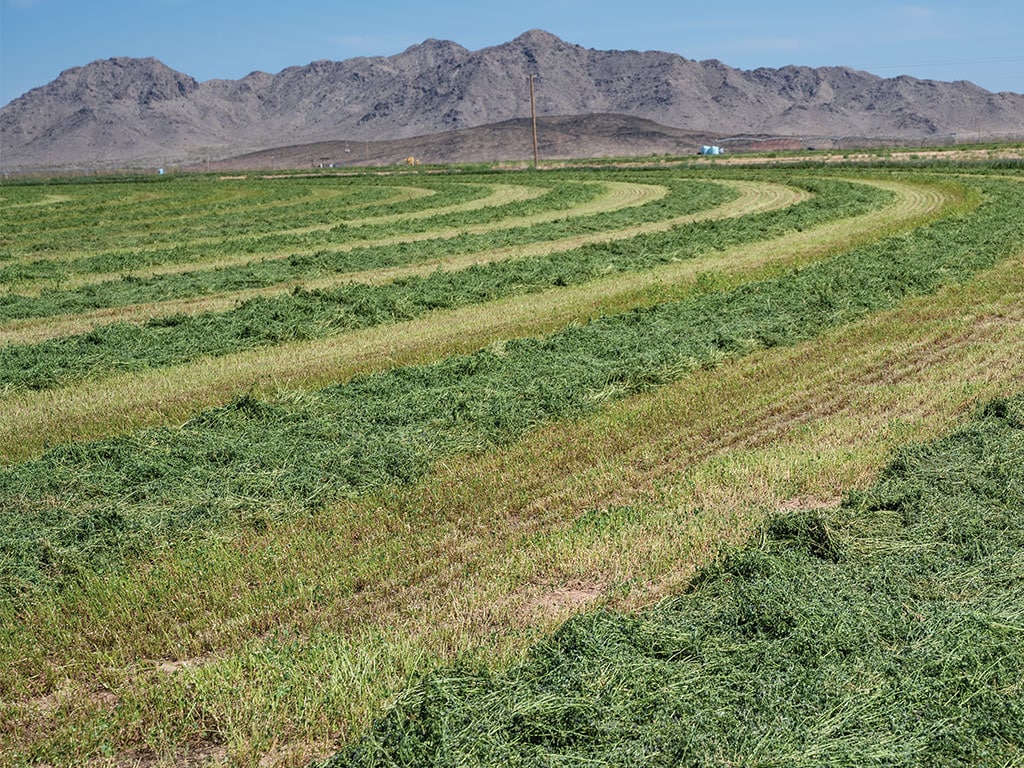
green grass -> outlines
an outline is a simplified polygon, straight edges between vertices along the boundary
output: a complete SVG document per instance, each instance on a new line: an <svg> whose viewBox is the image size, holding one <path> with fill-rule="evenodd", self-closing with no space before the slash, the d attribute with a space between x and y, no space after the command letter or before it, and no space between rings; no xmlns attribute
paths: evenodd
<svg viewBox="0 0 1024 768"><path fill-rule="evenodd" d="M555 188L537 200L470 212L459 216L441 216L415 221L413 230L404 231L393 223L377 227L355 227L347 247L329 241L332 232L310 232L287 243L263 239L242 243L222 238L208 244L194 244L186 238L174 249L177 255L148 252L131 253L111 259L102 254L83 258L74 272L66 273L69 266L48 261L28 262L22 260L8 267L6 279L15 287L19 281L43 277L54 284L36 294L24 292L0 296L0 319L43 317L143 302L204 295L224 291L267 287L278 283L412 263L448 255L529 243L595 228L607 228L619 219L609 212L592 217L574 216L568 206L585 204L602 190L599 183L562 182L560 186L548 181ZM719 186L691 182L674 184L675 192L665 204L647 203L641 212L631 211L625 215L628 222L695 210L723 201L731 192ZM60 279L78 274L127 271L116 279L106 279L71 288L60 287ZM186 266L197 261L188 271L146 275L132 274L129 270L171 263ZM245 257L242 263L210 268L201 263L222 254ZM565 220L525 227L532 215L556 213L565 209ZM514 217L522 218L524 225L501 230L502 220ZM474 234L460 230L487 225L486 232ZM433 242L415 234L429 235L433 229L440 231ZM374 241L374 232L387 243Z"/></svg>
<svg viewBox="0 0 1024 768"><path fill-rule="evenodd" d="M930 195L928 205L871 213L879 233L827 237L841 225L820 201L820 225L808 230L798 213L705 228L722 243L701 277L673 265L621 267L622 295L568 325L540 317L532 338L506 339L518 325L494 326L476 355L416 354L434 364L403 367L392 347L359 370L394 369L309 392L297 378L254 390L229 405L116 438L53 446L43 457L0 468L0 765L177 765L300 766L356 742L338 761L388 761L402 750L427 764L595 762L694 755L694 764L1013 764L1020 761L1019 722L1020 520L1020 472L1021 396L998 401L956 439L978 450L933 461L947 446L906 448L871 491L850 492L842 509L818 508L845 490L868 488L890 447L946 431L977 398L1019 389L1024 190L1015 168L935 166L920 171L827 171L847 181L903 179ZM707 244L645 235L615 246L616 260L676 259ZM587 600L624 609L650 605L651 596L676 595L637 614L587 613L522 657L522 650ZM615 289L615 271L563 291L552 285L532 307L569 318L555 299ZM807 180L822 170L760 171L713 169L705 179ZM742 256L782 234L802 255L768 266ZM428 313L407 327L469 336ZM151 186L108 186L110 195L135 195L142 215ZM41 185L23 190L26 202L57 206ZM551 609L536 602L576 590L583 595ZM758 527L770 509L804 509ZM381 721L384 703L404 689L396 707ZM971 493L988 504L980 516L971 511ZM688 594L677 593L711 560ZM138 383L133 374L97 384ZM312 364L300 343L296 364ZM113 405L110 423L127 417Z"/></svg>
<svg viewBox="0 0 1024 768"><path fill-rule="evenodd" d="M969 426L938 442L903 448L867 492L851 494L839 510L820 509L777 515L744 547L728 550L695 580L690 591L630 616L607 611L578 615L533 648L524 661L502 671L471 665L440 669L415 680L357 744L322 764L326 768L402 766L727 765L770 766L1010 766L1024 760L1024 570L1024 395L987 404Z"/></svg>
<svg viewBox="0 0 1024 768"><path fill-rule="evenodd" d="M321 338L359 328L411 319L436 309L448 309L562 286L577 285L612 272L637 271L774 235L869 211L890 198L891 194L869 186L840 181L795 179L796 183L816 193L812 199L787 209L729 220L705 222L616 242L590 245L567 252L498 262L453 272L438 270L424 277L408 277L380 286L353 284L329 290L295 291L283 296L251 299L233 311L156 318L144 325L108 324L84 334L27 345L9 344L0 349L0 391L22 388L45 389L116 371L138 371L302 339ZM250 267L244 271L253 278L245 286L278 282L294 275L294 263L277 263L281 269ZM398 249L399 256L386 260L374 254L375 265L401 263L410 258L430 258L437 250L421 244L416 251ZM693 190L686 198L688 211L720 200ZM117 287L134 288L128 295L139 298L147 285L172 281L119 281ZM187 296L196 293L194 279L187 275L172 282L187 286ZM96 299L94 290L75 293L91 305ZM446 242L443 247L459 253L461 244ZM208 288L239 287L235 282ZM16 296L7 301L10 308L19 303ZM255 276L262 268L269 276ZM51 301L48 293L39 300Z"/></svg>
<svg viewBox="0 0 1024 768"><path fill-rule="evenodd" d="M0 470L0 494L10 502L0 535L3 591L10 598L71 579L80 568L119 568L125 557L139 557L156 545L214 527L253 524L289 509L314 509L333 500L421 477L442 456L511 441L541 422L578 416L618 399L754 350L797 343L915 295L966 279L1020 247L1024 239L1024 185L1012 182L978 181L990 200L969 214L952 215L933 224L774 278L633 312L605 317L540 340L513 340L475 354L360 378L341 386L264 401L247 395L225 408L205 412L180 428L144 431L94 443L55 448L42 458Z"/></svg>
<svg viewBox="0 0 1024 768"><path fill-rule="evenodd" d="M90 258L107 268L117 265L116 254L150 253L150 259L160 261L161 248L166 250L166 258L173 258L181 243L217 238L235 242L254 242L253 238L353 218L411 213L465 202L486 196L491 190L486 182L453 183L425 178L386 180L368 176L355 179L260 179L228 180L187 176L162 180L148 179L3 184L0 191L7 203L1 220L5 233L0 261L41 259L41 266L56 259L65 263L76 258ZM407 198L409 189L428 193ZM7 280L18 273L0 272ZM110 256L87 256L108 251Z"/></svg>
<svg viewBox="0 0 1024 768"><path fill-rule="evenodd" d="M253 528L151 551L129 571L88 575L65 595L47 595L0 622L5 634L0 645L0 753L11 755L13 764L110 765L141 759L166 767L215 755L233 765L306 765L303 756L326 756L355 736L410 674L464 651L503 659L555 618L530 604L564 585L581 584L594 599L634 607L679 589L723 541L741 541L766 511L864 486L880 468L890 446L947 431L973 402L1013 390L1024 375L1023 271L1010 259L959 288L916 299L797 347L766 350L611 406L585 419L548 425L506 449L444 460L422 483Z"/></svg>

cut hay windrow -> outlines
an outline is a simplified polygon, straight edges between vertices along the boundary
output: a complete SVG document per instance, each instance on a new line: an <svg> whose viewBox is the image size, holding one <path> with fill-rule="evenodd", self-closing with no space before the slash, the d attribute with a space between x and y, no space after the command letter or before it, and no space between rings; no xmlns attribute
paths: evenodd
<svg viewBox="0 0 1024 768"><path fill-rule="evenodd" d="M793 344L943 285L962 281L1020 249L1024 236L1024 184L971 179L987 198L978 208L768 280L596 320L540 340L518 339L474 354L356 379L346 385L269 400L245 396L225 408L205 412L180 428L145 431L95 443L55 448L42 458L0 470L0 496L12 500L1 537L4 588L9 597L67 580L77 571L139 555L161 541L178 539L212 527L236 525L258 509L314 509L328 501L420 478L439 457L508 442L539 423L584 415L609 402L758 349Z"/></svg>
<svg viewBox="0 0 1024 768"><path fill-rule="evenodd" d="M1024 759L1024 579L1020 568L1024 542L1024 393L987 404L971 424L941 441L901 449L869 491L850 495L842 507L775 515L746 546L727 551L697 577L690 591L630 616L606 611L579 614L530 650L524 661L503 672L470 665L434 671L414 681L360 741L319 767L501 765L679 766L688 765L810 766L919 765L1010 766Z"/></svg>
<svg viewBox="0 0 1024 768"><path fill-rule="evenodd" d="M663 231L698 221L742 216L786 207L807 198L809 192L777 184L729 180L724 185L739 191L739 196L732 201L687 214L615 228L616 222L605 222L610 228L529 242L471 251L465 251L466 237L455 238L434 258L435 248L421 245L402 249L402 253L417 253L414 263L298 280L303 259L296 257L289 259L288 268L295 270L268 287L218 292L201 296L113 307L69 315L15 320L0 324L0 342L22 343L83 333L114 319L121 322L142 323L157 317L182 314L192 315L224 311L250 299L268 297L297 289L324 291L349 283L384 284L405 277L422 276L439 269L448 271L515 258L541 256L575 249L588 244L628 239L650 232ZM339 265L320 253L315 258L320 272L330 272ZM689 207L696 206L705 195L689 195ZM710 188L705 185L700 192L720 193L720 188ZM646 197L645 192L634 187L638 197ZM898 188L897 194L907 195L907 188Z"/></svg>
<svg viewBox="0 0 1024 768"><path fill-rule="evenodd" d="M341 183L336 179L241 180L219 181L207 178L183 177L163 180L133 179L125 181L24 183L9 187L5 194L12 202L0 219L11 236L0 252L0 263L44 260L71 261L103 253L158 252L183 243L209 245L232 238L244 241L254 236L326 226L348 218L361 219L375 215L410 215L440 207L464 204L486 198L492 190L487 183L432 183L428 180L382 183L369 177Z"/></svg>
<svg viewBox="0 0 1024 768"><path fill-rule="evenodd" d="M202 409L225 404L242 392L257 394L292 388L313 389L358 375L470 352L515 336L538 336L606 314L657 304L771 275L909 230L957 210L965 211L978 204L976 194L955 185L874 179L860 181L880 186L896 195L896 203L866 214L680 261L669 262L643 272L610 274L576 287L558 287L539 293L427 314L418 320L366 329L316 341L295 342L140 374L128 374L80 384L72 388L20 393L6 398L7 417L0 425L0 454L10 463L39 455L47 445L109 436L156 424L181 423ZM776 187L752 201L760 211L792 198Z"/></svg>
<svg viewBox="0 0 1024 768"><path fill-rule="evenodd" d="M424 481L283 521L254 516L244 529L152 551L131 570L84 575L77 587L0 618L9 631L0 649L0 690L10 707L0 709L10 753L59 766L79 765L113 752L118 760L149 759L168 767L218 751L232 764L300 762L329 755L361 733L411 675L469 654L505 665L538 633L591 602L633 609L682 590L696 567L708 563L726 542L741 543L772 509L805 509L871 483L895 446L948 433L979 402L1017 390L1024 377L1024 260L1007 259L967 283L914 299L795 347L767 350L612 405L584 419L549 424L504 449L441 461Z"/></svg>
<svg viewBox="0 0 1024 768"><path fill-rule="evenodd" d="M3 270L4 279L27 295L36 295L52 287L85 289L94 284L113 281L121 277L143 278L187 272L199 268L213 269L312 253L329 248L345 250L427 239L458 233L466 226L488 227L478 223L517 216L528 219L534 216L564 216L566 211L592 204L614 208L618 197L599 183L581 182L557 186L547 183L528 187L493 183L483 187L491 193L482 199L450 205L440 192L428 200L436 205L425 210L388 214L392 206L377 208L373 215L346 216L344 211L324 210L311 218L315 222L302 227L275 219L262 225L263 232L238 236L214 219L208 230L191 239L183 237L162 248L118 249L88 253L66 260L41 259L20 261ZM311 214L307 211L299 220L308 220Z"/></svg>
<svg viewBox="0 0 1024 768"><path fill-rule="evenodd" d="M809 179L798 182L816 193L809 199L781 211L771 211L730 220L699 222L662 231L642 232L629 240L593 243L573 250L470 266L454 273L439 270L422 277L409 277L381 285L352 284L328 290L311 291L295 290L283 296L249 300L236 309L224 313L157 317L142 326L118 323L95 328L86 334L29 345L9 344L0 349L0 390L47 389L114 372L137 371L304 339L323 338L360 328L412 319L439 309L448 309L564 286L578 285L612 272L628 273L713 251L872 210L891 198L891 193L873 186L826 179Z"/></svg>
<svg viewBox="0 0 1024 768"><path fill-rule="evenodd" d="M273 233L241 243L222 237L199 247L184 239L169 253L129 252L112 255L101 253L81 258L74 274L48 263L16 263L7 268L7 281L16 292L0 300L0 318L37 317L149 300L202 295L217 291L266 286L285 281L414 262L420 249L451 247L451 240L474 238L484 249L498 240L511 243L547 238L559 228L537 226L572 219L567 231L580 226L584 218L642 206L648 215L658 215L661 206L650 206L670 192L666 186L623 182L597 183L563 183L530 204L507 204L490 211L478 211L414 221L414 230L405 233L394 223L381 224L374 233L367 225L349 228L337 220L327 230L295 236ZM714 184L701 189L691 181L691 190L680 190L668 204L669 209L714 205L715 195L730 194Z"/></svg>
<svg viewBox="0 0 1024 768"><path fill-rule="evenodd" d="M24 261L0 272L0 276L13 280L24 294L35 295L56 285L66 288L82 288L123 277L141 278L182 273L200 266L213 267L297 254L308 250L310 245L321 239L337 247L351 239L350 247L359 247L376 241L397 239L403 228L410 229L410 239L420 235L423 225L416 223L426 219L449 221L458 214L480 211L472 218L485 217L484 209L516 210L518 204L544 197L543 208L565 206L567 201L598 194L598 188L554 195L550 188L496 184L486 187L491 194L464 202L421 210L345 219L342 211L326 211L315 218L318 223L297 227L278 222L262 222L263 234L237 235L230 224L217 223L218 234L208 234L189 240L181 238L170 247L125 249L82 255L56 262L52 259ZM409 198L426 196L408 193Z"/></svg>
<svg viewBox="0 0 1024 768"><path fill-rule="evenodd" d="M294 768L361 742L384 764L401 764L400 751L422 764L595 762L780 764L1013 765L1020 756L1020 645L1019 524L998 505L1020 510L1019 434L1024 366L1024 190L1018 168L984 165L766 171L703 169L698 181L782 184L826 173L890 190L894 204L655 266L311 341L292 342L161 369L84 380L70 388L16 392L0 405L0 545L0 764L66 766L218 764ZM898 447L950 433L978 403L1000 396L965 433L968 452L935 461L946 447ZM173 187L86 182L137 215ZM70 184L20 186L18 200L58 221ZM228 181L222 202L243 206L245 185ZM147 237L145 215L122 230L138 244ZM316 200L282 186L296 213ZM348 197L349 211L388 195ZM366 764L357 745L336 760ZM898 460L875 481L894 448ZM11 186L0 184L6 216Z"/></svg>

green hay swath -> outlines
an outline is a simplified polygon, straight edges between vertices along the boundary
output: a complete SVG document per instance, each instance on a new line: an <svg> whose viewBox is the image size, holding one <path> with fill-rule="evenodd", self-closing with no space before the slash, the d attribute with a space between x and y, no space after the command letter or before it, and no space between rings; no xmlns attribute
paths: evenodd
<svg viewBox="0 0 1024 768"><path fill-rule="evenodd" d="M1024 394L988 404L970 426L942 441L903 449L868 492L852 496L837 511L811 510L772 519L748 547L727 552L695 581L691 591L632 616L600 611L578 616L532 649L522 663L506 671L460 667L435 671L414 682L360 742L323 764L324 768L403 766L1011 766L1024 757Z"/></svg>
<svg viewBox="0 0 1024 768"><path fill-rule="evenodd" d="M731 221L707 222L618 242L595 245L542 257L515 259L453 272L439 270L425 277L409 277L383 285L351 284L328 290L305 291L300 289L275 297L252 299L227 312L159 317L142 326L118 323L97 327L88 333L31 344L0 347L0 392L22 388L45 389L115 372L145 370L303 339L322 338L352 330L421 317L434 309L449 309L562 286L577 285L609 273L638 271L746 242L864 212L882 204L889 194L869 186L833 180L804 180L799 183L817 193L813 199L786 210L745 217ZM229 271L234 282L216 285L214 289L255 287L280 282L301 268L286 260ZM461 244L445 240L442 244L401 247L370 255L378 266L460 251ZM156 285L184 287L188 296L205 290L194 283L203 275L186 275L167 280L122 280L110 290L148 293ZM83 290L74 294L87 302L103 301L93 291ZM694 195L691 205L719 200L713 195ZM14 295L5 300L11 312L22 299ZM473 237L476 248L486 244ZM317 268L331 272L323 263Z"/></svg>
<svg viewBox="0 0 1024 768"><path fill-rule="evenodd" d="M439 457L512 441L539 422L585 414L606 402L681 377L689 371L761 348L793 344L948 283L963 280L1019 249L1024 239L1024 185L1009 180L976 182L990 200L967 215L950 216L931 225L772 279L679 302L612 316L538 340L514 340L475 354L361 378L337 387L264 401L247 396L224 408L207 411L179 429L148 430L100 442L55 448L42 458L0 470L0 495L8 504L0 523L0 586L8 599L61 584L81 569L121 568L126 558L143 555L155 545L221 526L244 525L256 518L314 509L330 500L420 478Z"/></svg>

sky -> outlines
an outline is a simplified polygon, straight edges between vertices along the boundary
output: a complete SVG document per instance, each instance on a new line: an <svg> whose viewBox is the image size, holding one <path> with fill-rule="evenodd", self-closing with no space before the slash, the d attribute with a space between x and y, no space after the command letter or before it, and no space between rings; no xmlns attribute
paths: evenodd
<svg viewBox="0 0 1024 768"><path fill-rule="evenodd" d="M427 2L420 0L173 0L0 0L0 105L56 78L65 69L116 56L153 57L198 80L236 79L257 70L273 73L317 60L392 55L429 38L452 40L472 50L505 43L531 28L541 28L571 43L602 50L661 50L696 59L717 59L739 69L788 66L849 66L889 78L904 74L923 79L969 80L989 90L1024 93L1024 4L1021 0L886 2L772 2L740 0L702 4L677 0L547 0Z"/></svg>

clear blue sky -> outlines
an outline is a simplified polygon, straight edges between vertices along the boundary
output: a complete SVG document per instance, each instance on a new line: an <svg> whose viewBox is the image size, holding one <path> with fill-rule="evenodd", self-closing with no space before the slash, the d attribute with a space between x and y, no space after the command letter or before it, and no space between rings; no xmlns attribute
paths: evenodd
<svg viewBox="0 0 1024 768"><path fill-rule="evenodd" d="M890 78L900 74L940 80L968 79L989 90L1024 92L1024 4L1021 0L886 2L774 2L739 0L701 4L667 0L498 0L458 0L436 3L406 0L105 0L0 0L0 105L57 77L62 70L113 56L153 57L199 80L239 78L256 69L272 73L319 59L340 60L357 56L392 55L430 37L453 40L472 50L503 43L532 28L543 28L569 42L591 48L671 51L693 59L717 59L744 70L758 67L846 65Z"/></svg>

